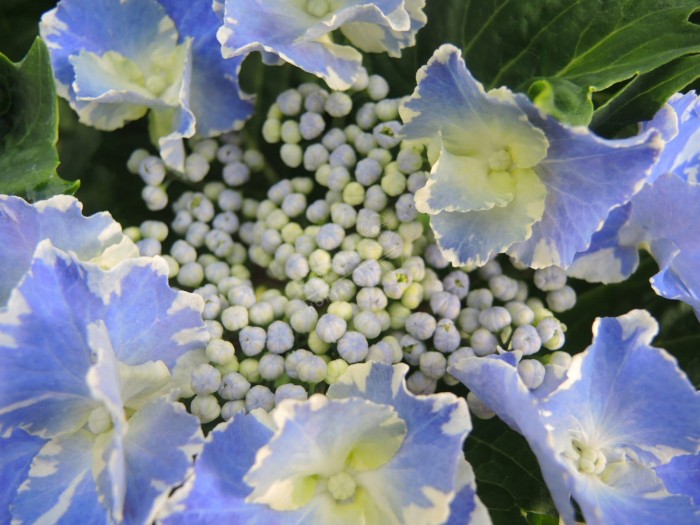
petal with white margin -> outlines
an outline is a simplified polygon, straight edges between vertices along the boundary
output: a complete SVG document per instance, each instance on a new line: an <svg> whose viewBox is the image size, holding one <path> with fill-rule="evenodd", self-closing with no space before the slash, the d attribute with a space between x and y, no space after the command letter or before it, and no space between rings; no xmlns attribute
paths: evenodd
<svg viewBox="0 0 700 525"><path fill-rule="evenodd" d="M21 427L33 434L49 437L76 430L84 425L90 413L98 405L91 395L85 377L93 363L93 355L84 328L90 317L89 312L100 307L100 301L89 291L86 281L86 270L64 253L53 248L49 241L41 241L30 268L22 282L11 294L6 310L0 312L0 397L3 401L0 411L0 430Z"/></svg>
<svg viewBox="0 0 700 525"><path fill-rule="evenodd" d="M92 464L94 436L85 430L79 430L73 433L57 437L46 444L35 458L27 479L22 486L10 510L18 525L34 523L81 523L90 524L105 523L108 519L107 511L99 502L92 473Z"/></svg>
<svg viewBox="0 0 700 525"><path fill-rule="evenodd" d="M515 182L514 199L505 206L472 212L443 212L430 216L430 223L443 256L455 266L470 264L483 265L495 254L502 252L517 242L529 238L537 221L542 218L545 208L546 189L538 177L530 170L522 170L514 174Z"/></svg>

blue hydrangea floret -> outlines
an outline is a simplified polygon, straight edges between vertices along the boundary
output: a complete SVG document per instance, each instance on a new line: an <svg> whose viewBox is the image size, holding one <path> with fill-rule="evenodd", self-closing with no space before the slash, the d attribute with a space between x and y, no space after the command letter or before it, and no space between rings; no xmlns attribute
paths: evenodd
<svg viewBox="0 0 700 525"><path fill-rule="evenodd" d="M658 329L657 323L646 311L636 310L620 317L598 319L594 325L594 342L585 352L574 356L566 374L557 385L549 384L533 391L523 384L511 356L462 359L450 366L448 372L461 381L510 426L524 435L537 457L543 474L559 512L567 525L575 522L571 498L577 503L587 523L612 525L632 523L695 524L700 517L700 509L686 496L695 490L691 487L666 486L654 469L666 465L675 458L697 453L700 446L700 395L679 368L675 359L663 350L649 346Z"/></svg>
<svg viewBox="0 0 700 525"><path fill-rule="evenodd" d="M50 50L59 95L68 100L82 122L108 132L149 114L149 128L152 141L160 146L162 157L170 167L184 172L183 137L216 135L238 127L252 114L252 105L238 89L238 70L242 59L226 60L221 57L216 32L221 21L209 0L178 2L170 0L62 0L56 8L44 14L40 24L40 31Z"/></svg>
<svg viewBox="0 0 700 525"><path fill-rule="evenodd" d="M49 239L39 242L26 274L12 291L0 318L0 444L3 450L17 451L18 476L1 493L0 509L8 509L14 523L151 523L170 490L182 482L202 442L199 421L173 399L189 389L189 362L202 352L209 337L201 317L204 302L197 296L168 288L166 262L159 258L129 258L107 270L54 247Z"/></svg>
<svg viewBox="0 0 700 525"><path fill-rule="evenodd" d="M496 254L505 252L534 269L555 265L565 268L570 265L575 254L588 248L592 234L600 228L611 209L625 203L640 189L663 145L658 133L653 131L624 140L603 140L582 127L570 127L543 113L524 96L502 88L486 92L468 71L458 49L451 45L442 45L417 75L418 85L412 96L401 108L404 138L429 142L432 146L434 163L427 184L415 193L417 210L430 215L430 223L444 256L454 265L483 264Z"/></svg>
<svg viewBox="0 0 700 525"><path fill-rule="evenodd" d="M231 421L213 432L196 464L193 478L175 495L164 524L207 523L212 519L258 524L317 523L418 524L491 523L475 492L473 473L463 457L462 445L471 425L465 402L451 395L414 396L407 391L405 382L406 366L364 363L351 366L329 390L327 396L315 395L304 401L285 399L269 415L259 412L235 415Z"/></svg>

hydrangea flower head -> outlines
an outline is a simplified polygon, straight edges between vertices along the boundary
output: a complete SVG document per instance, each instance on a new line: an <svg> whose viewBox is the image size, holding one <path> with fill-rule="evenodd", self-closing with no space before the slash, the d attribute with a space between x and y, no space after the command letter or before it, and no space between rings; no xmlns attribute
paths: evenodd
<svg viewBox="0 0 700 525"><path fill-rule="evenodd" d="M595 234L590 248L578 256L569 271L571 275L591 281L614 282L623 280L630 276L639 263L638 248L644 247L648 249L659 265L660 270L651 280L653 287L659 295L671 299L681 300L692 306L700 319L700 278L696 268L700 257L700 208L697 204L700 197L700 183L697 176L700 171L700 98L693 92L675 95L653 120L644 124L643 129L659 129L668 143L645 185L627 206L613 211L601 231Z"/></svg>
<svg viewBox="0 0 700 525"><path fill-rule="evenodd" d="M272 55L323 78L332 89L348 89L361 72L362 55L354 48L333 43L330 33L338 28L355 47L367 52L388 52L390 56L399 57L402 49L415 44L415 34L427 21L423 12L424 0L280 0L226 0L224 25L218 33L224 55L230 57L254 51L261 51L268 62Z"/></svg>
<svg viewBox="0 0 700 525"><path fill-rule="evenodd" d="M569 266L576 252L585 250L612 208L628 201L640 188L662 146L658 133L651 132L630 139L611 141L598 138L584 128L571 128L542 113L524 96L512 93L504 88L486 92L467 70L458 48L443 44L417 75L418 85L413 95L401 108L404 138L433 142L439 153L426 186L416 193L416 209L430 215L432 228L445 257L455 265L484 264L494 254L505 252L530 267Z"/></svg>
<svg viewBox="0 0 700 525"><path fill-rule="evenodd" d="M59 95L67 99L78 114L81 122L109 132L142 117L150 111L150 131L152 140L160 145L161 154L168 165L181 171L184 165L183 137L215 135L238 127L250 114L253 108L238 91L237 74L240 61L223 61L215 35L220 21L209 0L197 0L185 3L168 0L62 0L54 10L45 13L40 24L40 31L50 50Z"/></svg>
<svg viewBox="0 0 700 525"><path fill-rule="evenodd" d="M37 247L31 264L0 314L0 433L13 449L39 448L17 491L3 493L0 507L9 509L14 522L131 523L150 523L169 490L182 481L202 441L198 419L186 413L183 405L173 402L182 380L176 371L209 339L200 315L203 307L200 297L168 288L166 263L161 259L130 258L107 270L53 247L50 240L42 240ZM36 437L46 441L37 445Z"/></svg>
<svg viewBox="0 0 700 525"><path fill-rule="evenodd" d="M668 353L648 345L659 328L648 312L637 310L617 318L601 318L594 324L594 343L584 352L575 356L566 377L557 388L545 392L529 391L520 379L516 367L506 358L462 359L447 370L465 384L509 425L523 434L537 456L544 476L558 509L566 523L575 523L570 497L576 500L588 524L663 523L696 523L700 515L700 508L692 505L688 497L671 494L654 470L679 455L696 453L700 445L700 396Z"/></svg>
<svg viewBox="0 0 700 525"><path fill-rule="evenodd" d="M285 400L268 416L257 413L236 415L230 423L214 432L195 468L194 477L175 498L171 515L164 519L167 524L203 522L214 519L225 519L254 524L318 523L417 524L470 523L491 523L475 495L473 475L462 454L461 447L471 423L464 402L449 394L417 397L407 392L404 379L407 367L365 363L352 366L328 392L328 396L315 395L305 401ZM460 515L451 517L451 510L459 507Z"/></svg>
<svg viewBox="0 0 700 525"><path fill-rule="evenodd" d="M61 195L31 205L19 197L0 195L0 245L13 247L0 251L0 267L4 268L0 274L0 307L5 304L12 290L29 268L38 244L45 239L50 239L52 244L59 249L72 253L83 261L89 261L107 269L124 259L139 256L138 248L122 231L121 227L106 211L88 217L82 216L82 204L73 197Z"/></svg>

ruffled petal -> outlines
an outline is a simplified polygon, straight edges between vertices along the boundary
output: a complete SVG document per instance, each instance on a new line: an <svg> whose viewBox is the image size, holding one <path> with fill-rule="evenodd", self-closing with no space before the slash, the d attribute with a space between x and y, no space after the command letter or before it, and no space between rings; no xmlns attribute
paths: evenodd
<svg viewBox="0 0 700 525"><path fill-rule="evenodd" d="M108 51L115 51L135 62L142 67L147 66L154 51L175 46L178 36L174 25L158 2L154 0L127 0L123 1L105 0L62 0L56 8L44 14L39 27L42 38L46 41L51 53L52 62L61 95L74 102L76 97L72 87L75 74L69 58L85 50L101 56Z"/></svg>
<svg viewBox="0 0 700 525"><path fill-rule="evenodd" d="M251 116L253 111L252 97L246 95L241 92L238 81L238 74L244 57L224 59L221 53L221 46L216 37L216 33L223 20L212 9L211 1L205 0L185 2L173 0L158 0L176 25L181 43L184 37L192 37L192 68L189 98L190 108L196 119L196 135L205 137L214 136L240 128L245 120Z"/></svg>
<svg viewBox="0 0 700 525"><path fill-rule="evenodd" d="M480 83L475 80L467 69L458 49L446 43L437 50L426 65L421 68L417 74L418 85L411 98L401 106L400 111L404 124L402 132L407 139L431 139L439 134L446 149L456 155L478 158L487 161L491 155L505 149L509 151L515 166L522 169L532 167L545 157L548 145L544 133L528 122L527 115L515 103L512 94L501 90L495 94L487 94Z"/></svg>
<svg viewBox="0 0 700 525"><path fill-rule="evenodd" d="M430 222L436 239L444 257L454 265L459 266L471 263L478 265L484 264L496 254L504 251L516 241L530 236L534 225L543 215L545 208L546 189L537 176L530 170L523 170L515 175L514 199L505 206L471 212L442 212L432 216Z"/></svg>
<svg viewBox="0 0 700 525"><path fill-rule="evenodd" d="M651 121L643 124L642 129L658 129L664 134L664 138L667 142L659 162L655 166L649 182L653 183L661 174L674 173L687 181L695 183L700 181L700 99L694 91L684 94L678 93L670 98L666 106L659 111Z"/></svg>
<svg viewBox="0 0 700 525"><path fill-rule="evenodd" d="M393 56L399 56L401 48L413 44L415 32L424 24L421 7L413 2L408 11L403 2L396 0L380 0L372 2L353 0L323 4L319 2L315 9L307 10L298 2L286 2L282 0L227 0L225 10L224 27L219 30L218 37L225 57L235 56L254 51L273 54L290 63L325 80L332 89L348 89L361 72L361 54L352 47L334 44L329 36L333 30L348 27L348 39L357 41L360 35L367 36L362 49L374 51L387 51Z"/></svg>
<svg viewBox="0 0 700 525"><path fill-rule="evenodd" d="M171 369L179 358L188 352L205 346L209 336L201 317L204 301L195 294L174 290L169 287L166 262L159 258L143 258L116 267L105 281L110 284L110 288L105 288L102 295L105 305L100 313L107 326L117 359L126 365L136 365L152 361L162 361Z"/></svg>
<svg viewBox="0 0 700 525"><path fill-rule="evenodd" d="M377 403L393 406L407 427L408 433L402 447L394 457L380 469L363 473L362 478L380 508L397 519L399 523L411 516L411 523L443 523L449 516L449 505L456 493L455 480L459 473L458 466L463 459L460 444L471 429L471 423L466 406L462 400L446 393L429 396L415 396L406 390L405 381L406 367L366 363L352 366L342 378L329 388L328 396L334 399L350 399L358 397ZM430 465L426 465L422 458L431 457Z"/></svg>
<svg viewBox="0 0 700 525"><path fill-rule="evenodd" d="M50 239L53 245L62 250L74 253L80 260L96 262L107 269L123 259L138 256L138 249L134 243L123 234L121 227L106 211L86 217L82 215L82 204L74 197L59 195L32 205L18 197L2 195L0 199L0 244L7 246L13 246L13 250L3 250L0 254L0 265L4 269L0 274L0 306L4 305L11 291L29 268L35 249L41 240Z"/></svg>
<svg viewBox="0 0 700 525"><path fill-rule="evenodd" d="M700 197L700 184L686 181L676 174L670 173L659 176L653 184L644 188L633 200L629 225L620 233L647 244L653 256L660 266L660 272L653 277L652 284L659 295L672 299L681 300L691 305L700 318L700 274L697 269L700 258L700 232L698 228L700 217L700 208L698 204Z"/></svg>
<svg viewBox="0 0 700 525"><path fill-rule="evenodd" d="M577 253L572 264L567 270L567 275L593 282L601 282L606 284L620 282L626 279L637 269L639 262L638 249L635 244L629 245L622 245L619 237L620 231L629 218L631 207L630 203L611 211L602 229L595 233L592 238L590 247L585 251Z"/></svg>

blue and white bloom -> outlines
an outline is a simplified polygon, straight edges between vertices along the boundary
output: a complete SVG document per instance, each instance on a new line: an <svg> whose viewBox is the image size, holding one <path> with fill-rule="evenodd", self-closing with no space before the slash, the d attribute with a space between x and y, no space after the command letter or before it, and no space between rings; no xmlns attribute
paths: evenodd
<svg viewBox="0 0 700 525"><path fill-rule="evenodd" d="M0 435L14 443L13 448L37 449L37 437L44 441L16 492L2 492L1 508L9 509L14 523L150 523L171 489L181 483L203 441L198 420L173 400L182 389L178 369L203 347L209 337L201 317L204 302L197 296L168 288L166 262L159 258L129 258L107 271L92 263L84 263L45 240L36 248L31 264L0 314Z"/></svg>
<svg viewBox="0 0 700 525"><path fill-rule="evenodd" d="M332 89L347 90L362 72L362 55L354 48L333 43L331 33L338 28L355 47L367 52L387 52L390 56L399 57L403 48L415 45L415 33L426 24L427 20L422 10L426 0L226 0L224 23L218 34L224 56L231 57L259 50L268 64L280 59L290 63L325 80Z"/></svg>
<svg viewBox="0 0 700 525"><path fill-rule="evenodd" d="M652 131L631 139L610 141L597 137L584 128L571 128L538 110L526 97L502 88L486 92L467 70L458 48L443 44L417 75L418 85L412 96L400 109L404 124L403 133L406 139L430 141L438 155L427 184L415 194L416 209L430 215L432 229L445 258L455 265L483 264L496 254L506 252L520 262L534 268L556 265L564 268L571 264L575 254L586 249L612 208L625 203L640 189L663 145L657 132Z"/></svg>
<svg viewBox="0 0 700 525"><path fill-rule="evenodd" d="M82 261L88 261L107 269L125 259L138 256L139 252L136 246L122 231L121 227L106 211L88 217L82 216L82 204L73 197L61 195L31 205L19 197L0 195L0 245L9 249L0 250L0 306L4 306L12 290L30 267L37 246L43 239L50 239L54 246L75 256Z"/></svg>
<svg viewBox="0 0 700 525"><path fill-rule="evenodd" d="M617 318L601 318L594 323L594 343L584 352L575 356L566 376L557 388L541 392L528 390L519 377L511 356L462 359L447 370L465 384L510 426L524 435L538 458L542 472L558 509L567 524L575 523L570 497L577 502L588 524L622 525L632 523L687 524L697 523L700 518L700 507L693 506L689 498L670 494L684 492L674 487L666 487L653 468L666 464L677 455L697 453L700 448L700 396L668 353L648 345L659 328L648 312L636 310Z"/></svg>
<svg viewBox="0 0 700 525"><path fill-rule="evenodd" d="M659 129L668 141L644 188L625 206L612 211L602 230L594 235L591 247L577 257L569 271L570 275L591 281L610 282L622 281L631 275L638 265L638 247L647 248L660 266L660 271L651 280L653 288L661 296L686 302L693 307L700 319L700 273L697 269L700 261L700 184L698 177L700 170L700 97L692 92L684 95L675 95L653 120L644 124L643 129Z"/></svg>
<svg viewBox="0 0 700 525"><path fill-rule="evenodd" d="M153 142L159 144L162 157L168 165L180 171L184 170L183 137L216 135L239 127L251 114L252 106L239 91L237 78L241 60L223 60L215 34L222 21L212 8L212 0L195 0L187 2L167 0L62 0L55 9L44 14L40 26L40 31L50 50L59 95L67 99L79 115L81 122L109 132L150 113L150 132Z"/></svg>
<svg viewBox="0 0 700 525"><path fill-rule="evenodd" d="M270 416L256 412L236 415L230 423L215 430L195 466L194 476L174 497L166 524L235 522L256 525L316 523L384 525L415 524L490 523L487 513L475 494L473 474L462 453L462 444L471 426L465 402L448 393L417 397L407 391L405 383L406 366L363 363L352 366L328 392L328 396L314 395L306 401L283 400Z"/></svg>

